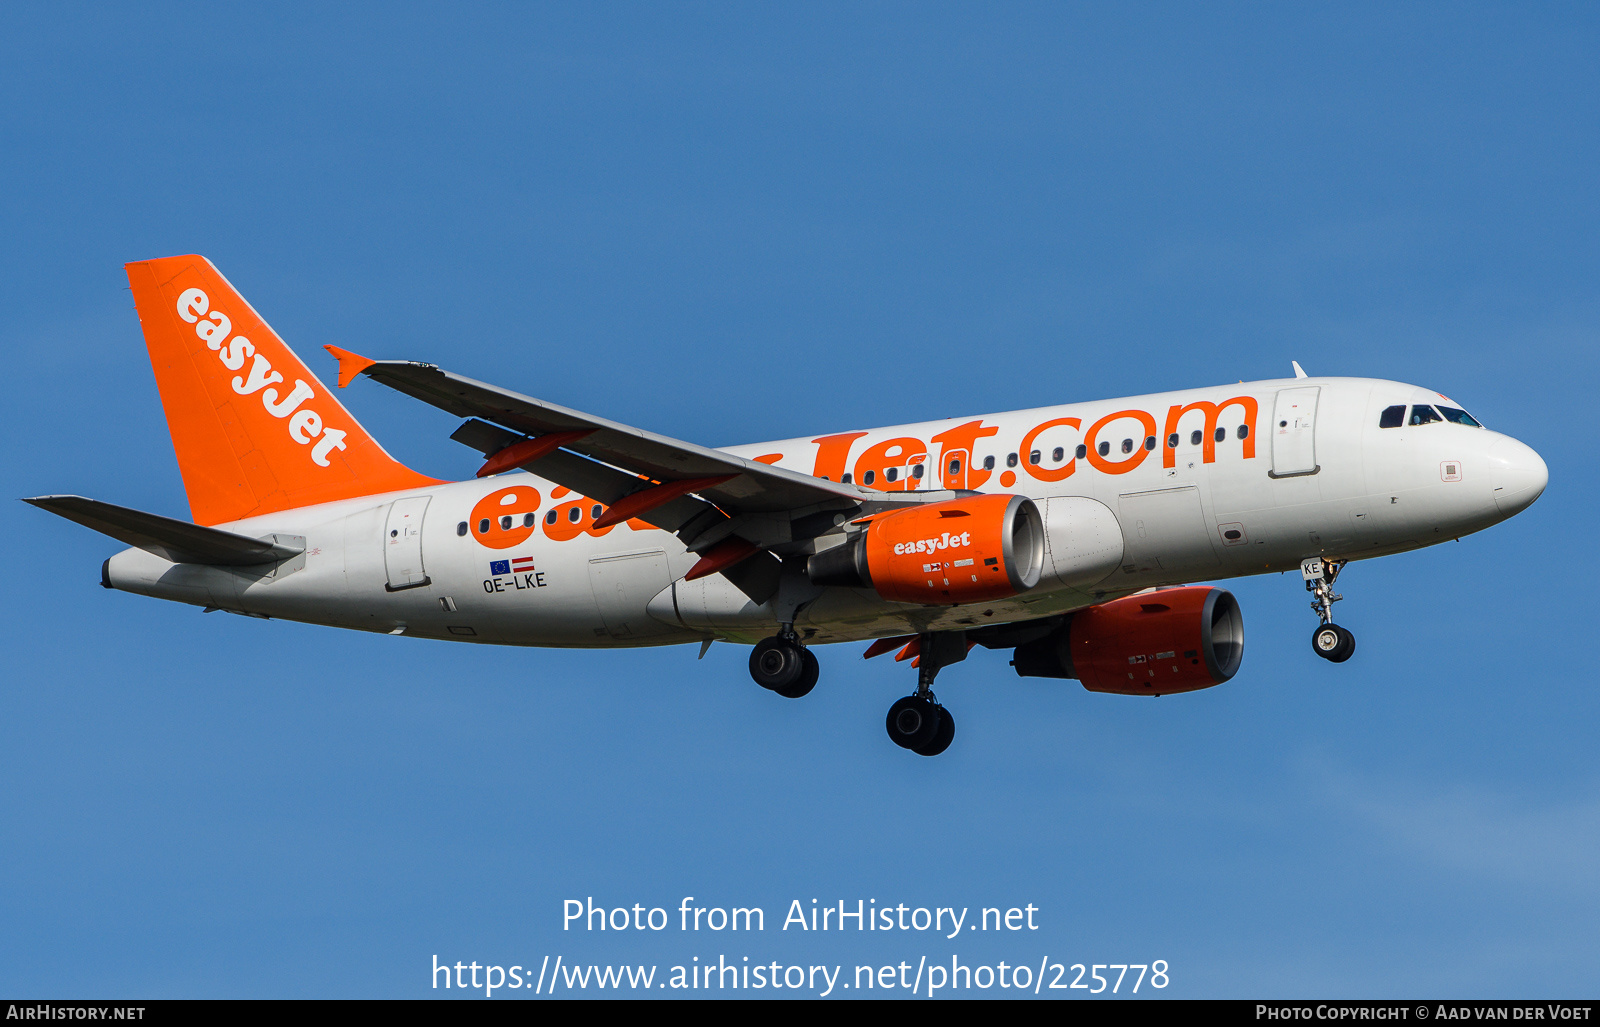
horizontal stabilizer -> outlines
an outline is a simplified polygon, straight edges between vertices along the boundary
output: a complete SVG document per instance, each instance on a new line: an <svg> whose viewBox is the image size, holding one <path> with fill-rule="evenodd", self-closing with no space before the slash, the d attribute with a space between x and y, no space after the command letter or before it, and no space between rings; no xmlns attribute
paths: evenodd
<svg viewBox="0 0 1600 1027"><path fill-rule="evenodd" d="M23 501L93 529L124 543L144 550L170 562L230 566L245 566L272 563L293 557L303 550L86 498L68 495L27 498Z"/></svg>

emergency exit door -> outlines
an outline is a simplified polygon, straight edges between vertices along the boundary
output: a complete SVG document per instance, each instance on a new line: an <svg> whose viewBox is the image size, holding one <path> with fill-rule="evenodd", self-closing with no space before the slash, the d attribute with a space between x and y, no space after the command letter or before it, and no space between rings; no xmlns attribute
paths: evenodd
<svg viewBox="0 0 1600 1027"><path fill-rule="evenodd" d="M384 536L384 558L387 577L386 590L392 592L431 584L431 579L425 574L422 550L422 528L424 516L430 497L423 496L400 499L392 503L387 517Z"/></svg>
<svg viewBox="0 0 1600 1027"><path fill-rule="evenodd" d="M1320 387L1301 387L1280 390L1276 395L1272 426L1272 467L1270 477L1277 478L1315 474L1320 468L1316 461L1315 446L1315 425Z"/></svg>
<svg viewBox="0 0 1600 1027"><path fill-rule="evenodd" d="M969 452L965 449L941 450L940 459L943 471L942 488L949 490L963 490L967 489Z"/></svg>

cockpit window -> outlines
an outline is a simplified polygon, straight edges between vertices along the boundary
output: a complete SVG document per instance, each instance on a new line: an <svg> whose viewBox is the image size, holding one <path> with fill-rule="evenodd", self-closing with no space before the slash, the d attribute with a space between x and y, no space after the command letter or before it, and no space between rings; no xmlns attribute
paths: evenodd
<svg viewBox="0 0 1600 1027"><path fill-rule="evenodd" d="M1380 417L1379 428L1395 428L1403 425L1405 419L1406 405L1397 405L1385 408Z"/></svg>
<svg viewBox="0 0 1600 1027"><path fill-rule="evenodd" d="M1409 422L1410 426L1424 425L1430 423L1442 421L1440 416L1431 406L1423 405L1413 405Z"/></svg>
<svg viewBox="0 0 1600 1027"><path fill-rule="evenodd" d="M1482 428L1480 423L1464 410L1440 404L1438 409L1445 419L1453 423Z"/></svg>

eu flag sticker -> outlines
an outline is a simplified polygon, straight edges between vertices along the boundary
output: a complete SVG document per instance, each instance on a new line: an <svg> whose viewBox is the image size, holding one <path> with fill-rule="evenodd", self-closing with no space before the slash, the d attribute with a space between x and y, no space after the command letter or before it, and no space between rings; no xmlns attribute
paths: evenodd
<svg viewBox="0 0 1600 1027"><path fill-rule="evenodd" d="M491 561L490 566L492 576L505 575L510 573L510 564L508 560L501 560L497 561Z"/></svg>

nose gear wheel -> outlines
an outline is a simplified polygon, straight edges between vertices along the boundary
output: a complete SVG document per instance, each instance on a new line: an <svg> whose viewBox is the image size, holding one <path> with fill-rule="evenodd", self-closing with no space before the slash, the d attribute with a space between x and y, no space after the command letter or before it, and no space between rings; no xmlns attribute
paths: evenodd
<svg viewBox="0 0 1600 1027"><path fill-rule="evenodd" d="M1333 585L1346 561L1317 558L1302 561L1302 571L1307 591L1313 594L1311 606L1321 622L1312 637L1312 649L1318 656L1335 663L1342 663L1349 659L1355 651L1355 639L1350 631L1332 622L1331 609L1333 603L1342 600L1342 596L1333 592Z"/></svg>
<svg viewBox="0 0 1600 1027"><path fill-rule="evenodd" d="M1341 663L1349 659L1355 649L1355 640L1353 634L1343 627L1330 623L1319 626L1314 632L1312 642L1314 651L1321 657L1335 663Z"/></svg>

